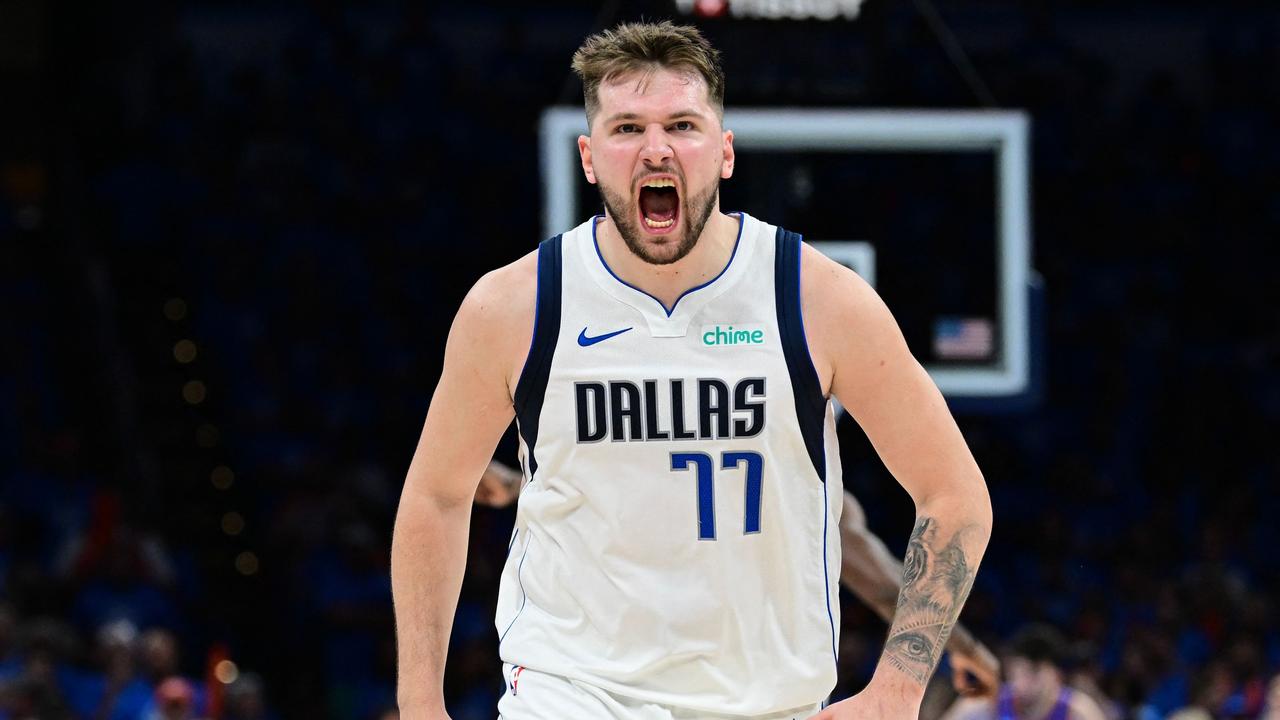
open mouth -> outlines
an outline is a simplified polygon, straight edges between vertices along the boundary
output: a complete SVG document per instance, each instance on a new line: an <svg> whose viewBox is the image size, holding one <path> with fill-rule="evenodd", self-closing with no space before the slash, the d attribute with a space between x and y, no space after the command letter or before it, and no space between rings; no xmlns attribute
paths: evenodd
<svg viewBox="0 0 1280 720"><path fill-rule="evenodd" d="M667 178L651 178L642 182L639 192L639 210L643 227L652 234L664 234L676 226L679 213L679 195L674 180Z"/></svg>

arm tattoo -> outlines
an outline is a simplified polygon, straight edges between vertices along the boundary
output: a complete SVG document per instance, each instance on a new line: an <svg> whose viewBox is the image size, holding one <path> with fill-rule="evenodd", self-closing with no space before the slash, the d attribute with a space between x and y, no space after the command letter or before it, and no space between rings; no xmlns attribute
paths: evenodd
<svg viewBox="0 0 1280 720"><path fill-rule="evenodd" d="M919 519L910 539L904 561L903 585L897 600L897 608L884 651L884 657L891 665L923 685L934 671L974 580L976 569L971 568L961 542L965 529L958 531L943 545L934 519L926 516Z"/></svg>

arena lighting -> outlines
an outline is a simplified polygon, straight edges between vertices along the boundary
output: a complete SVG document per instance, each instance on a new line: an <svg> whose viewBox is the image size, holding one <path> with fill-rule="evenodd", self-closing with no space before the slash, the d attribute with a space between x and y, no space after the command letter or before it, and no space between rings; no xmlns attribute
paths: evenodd
<svg viewBox="0 0 1280 720"><path fill-rule="evenodd" d="M236 681L239 676L238 666L233 661L224 659L220 661L215 665L214 674L217 680L223 684L228 685Z"/></svg>
<svg viewBox="0 0 1280 720"><path fill-rule="evenodd" d="M163 312L166 318L171 321L176 322L185 318L187 313L187 306L184 300L180 298L171 298L164 303Z"/></svg>
<svg viewBox="0 0 1280 720"><path fill-rule="evenodd" d="M837 19L852 20L857 18L864 0L675 0L676 10L682 14L703 17L719 17L727 14L735 18L748 19L793 20L808 20L812 19L828 21Z"/></svg>
<svg viewBox="0 0 1280 720"><path fill-rule="evenodd" d="M239 513L235 511L231 511L224 514L221 521L221 527L224 533L229 536L237 536L243 531L245 524L243 516Z"/></svg>
<svg viewBox="0 0 1280 720"><path fill-rule="evenodd" d="M198 352L197 346L190 339L183 339L174 344L173 351L173 356L180 364L188 364L196 359Z"/></svg>
<svg viewBox="0 0 1280 720"><path fill-rule="evenodd" d="M226 490L230 488L234 481L234 474L230 468L225 465L220 465L211 470L210 479L213 486L219 490Z"/></svg>
<svg viewBox="0 0 1280 720"><path fill-rule="evenodd" d="M246 576L251 576L257 573L259 569L259 561L255 553L248 551L243 551L235 558L235 566L237 571Z"/></svg>
<svg viewBox="0 0 1280 720"><path fill-rule="evenodd" d="M207 394L207 390L203 382L199 380L192 380L185 383L182 389L182 395L185 401L192 405L197 405L204 401Z"/></svg>

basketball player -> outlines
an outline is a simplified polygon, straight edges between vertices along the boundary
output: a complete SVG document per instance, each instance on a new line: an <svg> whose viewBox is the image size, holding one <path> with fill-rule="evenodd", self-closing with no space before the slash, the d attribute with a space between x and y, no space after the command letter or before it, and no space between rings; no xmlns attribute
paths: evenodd
<svg viewBox="0 0 1280 720"><path fill-rule="evenodd" d="M450 630L465 564L470 502L494 447L513 416L518 422L522 471L527 474L500 588L496 624L508 687L497 709L506 720L628 718L700 719L913 718L972 583L990 534L991 512L984 480L935 385L911 355L889 311L865 282L786 232L746 213L721 213L717 185L734 173L733 133L722 126L724 80L716 52L695 29L662 23L623 25L587 39L572 62L584 84L589 133L577 140L584 173L600 189L606 213L542 243L537 251L480 279L461 304L447 343L443 370L403 490L393 542L392 573L400 668L398 699L405 718L445 718L442 681ZM833 395L851 412L916 506L917 519L906 556L902 591L877 670L862 693L822 709L836 679L841 478L831 405Z"/></svg>
<svg viewBox="0 0 1280 720"><path fill-rule="evenodd" d="M1004 666L1007 680L996 698L959 698L941 720L1106 720L1106 715L1094 699L1084 692L1074 690L1066 686L1063 672L1066 650L1065 639L1052 627L1036 624L1022 629L1010 643Z"/></svg>
<svg viewBox="0 0 1280 720"><path fill-rule="evenodd" d="M852 493L845 490L839 528L842 557L840 581L887 623L892 620L901 588L903 565L890 552L883 542L867 528L865 512ZM967 697L994 697L999 688L1000 663L990 650L957 621L945 647L950 657L953 687L959 695ZM515 502L522 488L523 474L517 470L495 460L484 471L476 491L475 503L501 509Z"/></svg>

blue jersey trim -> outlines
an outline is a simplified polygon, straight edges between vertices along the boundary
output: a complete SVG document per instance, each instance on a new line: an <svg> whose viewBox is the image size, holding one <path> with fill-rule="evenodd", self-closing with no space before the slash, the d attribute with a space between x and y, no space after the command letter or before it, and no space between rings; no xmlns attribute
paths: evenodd
<svg viewBox="0 0 1280 720"><path fill-rule="evenodd" d="M778 228L776 236L775 261L775 304L782 344L794 396L798 422L808 453L820 480L825 483L826 471L824 432L826 405L818 375L813 363L805 335L800 290L800 274L802 243L798 234Z"/></svg>
<svg viewBox="0 0 1280 720"><path fill-rule="evenodd" d="M539 244L537 271L537 287L534 327L530 350L513 397L518 429L527 449L529 478L533 478L537 469L535 449L541 412L552 362L560 330L562 294L562 236L558 235Z"/></svg>
<svg viewBox="0 0 1280 720"><path fill-rule="evenodd" d="M592 236L593 244L602 265L611 276L620 283L654 300L662 309L667 317L671 317L677 307L680 300L691 293L706 287L710 285L723 276L732 264L738 250L745 225L745 215L739 211L739 230L730 259L717 275L706 282L683 292L669 310L664 305L658 298L620 278L611 268L605 260L600 250L596 234L596 230L599 224L598 220L604 216L596 215L592 221Z"/></svg>
<svg viewBox="0 0 1280 720"><path fill-rule="evenodd" d="M823 529L823 555L822 559L824 571L824 594L831 633L832 651L837 674L838 670L837 631L834 623L834 619L831 607L831 593L830 589L827 546L828 542L828 526L830 514L828 506L828 500L827 489L824 482L822 490L824 500L823 505L824 522Z"/></svg>
<svg viewBox="0 0 1280 720"><path fill-rule="evenodd" d="M503 632L499 640L500 645L503 640L523 611L527 602L527 594L523 586L522 575L521 575L524 562L531 542L527 539L517 571L517 578L522 598L520 607L508 626Z"/></svg>

